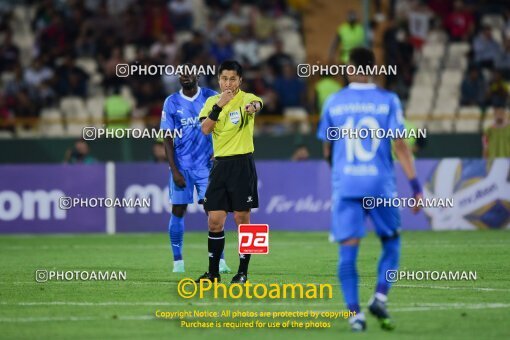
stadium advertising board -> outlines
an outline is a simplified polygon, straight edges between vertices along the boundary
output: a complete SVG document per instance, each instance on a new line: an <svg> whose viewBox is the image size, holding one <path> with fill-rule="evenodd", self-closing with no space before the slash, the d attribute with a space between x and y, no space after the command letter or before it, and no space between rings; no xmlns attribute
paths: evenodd
<svg viewBox="0 0 510 340"><path fill-rule="evenodd" d="M0 233L76 232L104 232L106 223L106 207L76 207L67 210L59 208L59 197L105 197L106 185L106 170L104 165L67 166L63 165L39 165L35 166L0 166L0 178L4 179L0 188ZM401 207L403 230L501 229L510 227L510 206L509 159L498 159L491 162L478 159L452 159L438 160L417 160L417 170L424 187L425 198L453 198L453 207L428 207L414 216L409 208ZM273 230L328 230L330 222L330 170L326 163L320 161L298 162L276 161L258 161L257 166L259 182L260 207L252 214L252 223L269 224ZM168 170L165 166L149 163L133 164L115 164L115 198L150 198L150 206L115 208L115 224L117 232L149 232L166 231L171 207L168 197ZM206 220L202 207L196 203L188 207L186 229L191 230L206 230ZM401 169L397 164L397 184L400 197L411 197L411 191ZM228 220L226 229L234 229L233 220Z"/></svg>

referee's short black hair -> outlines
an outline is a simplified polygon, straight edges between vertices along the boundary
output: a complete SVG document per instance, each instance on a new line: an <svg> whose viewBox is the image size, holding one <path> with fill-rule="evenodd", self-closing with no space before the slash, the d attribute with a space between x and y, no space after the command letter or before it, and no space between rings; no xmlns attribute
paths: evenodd
<svg viewBox="0 0 510 340"><path fill-rule="evenodd" d="M240 63L234 60L229 60L222 62L219 68L218 76L220 76L223 70L231 70L236 71L237 75L240 77L244 76L243 75L243 71L242 67Z"/></svg>
<svg viewBox="0 0 510 340"><path fill-rule="evenodd" d="M357 47L353 49L352 49L349 54L349 59L350 63L356 66L360 66L364 67L369 66L374 66L375 64L375 56L372 50L369 49L364 47Z"/></svg>

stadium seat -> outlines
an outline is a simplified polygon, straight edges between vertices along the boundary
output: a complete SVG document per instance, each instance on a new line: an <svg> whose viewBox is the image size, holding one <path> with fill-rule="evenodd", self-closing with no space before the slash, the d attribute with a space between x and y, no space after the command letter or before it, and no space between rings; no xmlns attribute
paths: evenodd
<svg viewBox="0 0 510 340"><path fill-rule="evenodd" d="M131 89L127 86L122 86L120 94L121 94L121 96L128 100L131 103L132 107L135 107L136 101L132 93Z"/></svg>
<svg viewBox="0 0 510 340"><path fill-rule="evenodd" d="M68 96L70 97L65 97L61 99L60 104L60 108L62 111L64 115L72 114L74 111L78 111L84 109L85 107L83 99L79 97L73 96Z"/></svg>
<svg viewBox="0 0 510 340"><path fill-rule="evenodd" d="M408 106L405 110L406 114L406 117L418 117L422 118L427 116L429 115L431 111L430 102L429 102L422 105L416 104Z"/></svg>
<svg viewBox="0 0 510 340"><path fill-rule="evenodd" d="M185 31L181 32L177 32L175 35L174 40L175 38L175 42L178 46L182 46L185 42L187 42L191 40L193 36L191 32Z"/></svg>
<svg viewBox="0 0 510 340"><path fill-rule="evenodd" d="M74 124L68 124L66 128L66 135L72 137L79 137L83 136L83 129L84 125L80 124L76 124L72 123Z"/></svg>
<svg viewBox="0 0 510 340"><path fill-rule="evenodd" d="M431 30L427 36L426 40L427 44L440 44L445 43L448 39L448 37L446 33L442 30Z"/></svg>
<svg viewBox="0 0 510 340"><path fill-rule="evenodd" d="M414 83L417 84L430 86L434 86L436 84L438 77L436 72L429 72L421 70L419 71L418 71L414 77Z"/></svg>
<svg viewBox="0 0 510 340"><path fill-rule="evenodd" d="M136 49L135 45L129 44L130 45L125 45L123 52L124 59L128 62L129 62L133 61L136 57Z"/></svg>
<svg viewBox="0 0 510 340"><path fill-rule="evenodd" d="M96 96L89 98L86 103L86 107L89 114L92 118L98 118L102 119L103 115L104 107L104 101L105 101L104 97L100 96Z"/></svg>
<svg viewBox="0 0 510 340"><path fill-rule="evenodd" d="M81 68L86 72L87 72L89 76L93 76L97 71L97 63L94 59L90 58L78 58L76 61L76 65Z"/></svg>
<svg viewBox="0 0 510 340"><path fill-rule="evenodd" d="M37 138L41 136L40 132L36 129L27 130L20 126L17 126L16 129L16 137L19 138Z"/></svg>
<svg viewBox="0 0 510 340"><path fill-rule="evenodd" d="M5 131L1 130L0 133L0 139L9 139L14 137L14 133L10 131Z"/></svg>
<svg viewBox="0 0 510 340"><path fill-rule="evenodd" d="M440 43L427 43L423 46L422 51L422 55L427 58L435 59L439 59L440 58L444 55L445 51L445 45Z"/></svg>
<svg viewBox="0 0 510 340"><path fill-rule="evenodd" d="M428 101L432 100L434 94L434 90L432 86L427 86L415 85L411 88L410 97L410 101L414 102L417 101Z"/></svg>
<svg viewBox="0 0 510 340"><path fill-rule="evenodd" d="M499 14L484 14L481 19L482 25L488 25L492 27L493 29L497 29L500 30L504 28L505 24L504 18Z"/></svg>
<svg viewBox="0 0 510 340"><path fill-rule="evenodd" d="M438 120L433 120L427 123L427 130L434 133L438 133L451 132L453 131L453 120L447 119L436 119Z"/></svg>
<svg viewBox="0 0 510 340"><path fill-rule="evenodd" d="M469 43L461 42L455 42L449 44L448 51L450 56L466 56L470 49L470 47Z"/></svg>
<svg viewBox="0 0 510 340"><path fill-rule="evenodd" d="M462 81L463 74L462 71L458 70L447 69L442 72L441 77L441 84L447 84L459 86Z"/></svg>
<svg viewBox="0 0 510 340"><path fill-rule="evenodd" d="M59 123L55 123L57 124L45 125L41 126L40 128L40 132L42 136L49 137L61 137L65 135L65 132L63 124Z"/></svg>
<svg viewBox="0 0 510 340"><path fill-rule="evenodd" d="M433 58L423 57L425 58L421 58L419 62L418 69L421 70L430 72L434 72L438 70L440 66L441 62L441 58Z"/></svg>
<svg viewBox="0 0 510 340"><path fill-rule="evenodd" d="M265 60L269 58L275 51L274 46L273 44L260 44L258 50L258 56L260 60Z"/></svg>
<svg viewBox="0 0 510 340"><path fill-rule="evenodd" d="M455 121L455 131L457 132L468 133L472 133L479 132L479 122L478 120L470 119L459 119Z"/></svg>
<svg viewBox="0 0 510 340"><path fill-rule="evenodd" d="M464 107L460 107L459 112L460 115L481 115L481 108L477 106L462 106Z"/></svg>

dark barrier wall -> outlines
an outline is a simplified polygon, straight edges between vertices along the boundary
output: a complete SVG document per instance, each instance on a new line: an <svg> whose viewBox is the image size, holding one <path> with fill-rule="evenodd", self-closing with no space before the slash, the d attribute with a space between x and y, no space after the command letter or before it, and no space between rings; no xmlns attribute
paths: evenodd
<svg viewBox="0 0 510 340"><path fill-rule="evenodd" d="M57 163L63 161L66 149L73 145L74 138L60 138L58 139L34 139L0 140L0 163ZM442 158L449 157L478 158L482 155L481 140L481 134L436 134L427 136L427 146L416 155L419 158ZM124 139L120 140L110 139L103 139L89 142L92 155L100 161L133 162L150 161L153 141L149 139ZM298 145L303 144L309 148L311 158L321 158L321 148L320 143L313 135L305 136L294 135L277 137L264 136L255 138L255 149L256 159L262 160L283 159L290 159L294 150Z"/></svg>

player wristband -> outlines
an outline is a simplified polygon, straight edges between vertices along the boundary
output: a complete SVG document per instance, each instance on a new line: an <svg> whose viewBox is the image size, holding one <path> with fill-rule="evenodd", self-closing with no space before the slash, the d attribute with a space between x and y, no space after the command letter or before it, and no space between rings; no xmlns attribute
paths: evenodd
<svg viewBox="0 0 510 340"><path fill-rule="evenodd" d="M422 192L422 188L417 178L415 177L409 181L411 187L414 195L418 195L417 194Z"/></svg>
<svg viewBox="0 0 510 340"><path fill-rule="evenodd" d="M222 110L223 109L216 104L212 107L212 109L208 117L212 120L215 121L217 121Z"/></svg>

